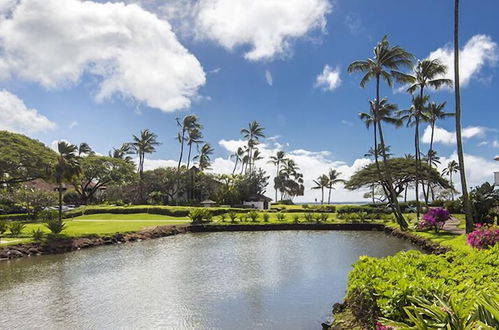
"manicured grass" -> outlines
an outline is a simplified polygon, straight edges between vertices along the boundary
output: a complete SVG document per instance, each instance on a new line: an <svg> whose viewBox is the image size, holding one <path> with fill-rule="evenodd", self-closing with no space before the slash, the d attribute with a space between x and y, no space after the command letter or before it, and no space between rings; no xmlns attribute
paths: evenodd
<svg viewBox="0 0 499 330"><path fill-rule="evenodd" d="M177 221L182 220L190 220L186 217L176 217L154 214L143 213L129 214L119 214L103 213L98 214L93 214L80 216L72 219L77 221L84 220L99 220L114 221L133 220L135 221L148 220Z"/></svg>

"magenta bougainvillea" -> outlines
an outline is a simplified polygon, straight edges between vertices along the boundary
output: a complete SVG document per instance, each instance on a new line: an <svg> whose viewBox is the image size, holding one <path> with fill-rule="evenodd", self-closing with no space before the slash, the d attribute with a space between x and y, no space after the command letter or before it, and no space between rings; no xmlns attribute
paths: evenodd
<svg viewBox="0 0 499 330"><path fill-rule="evenodd" d="M476 224L476 229L472 232L468 234L467 239L467 243L474 248L478 249L482 249L489 248L499 243L499 227L493 226L487 226Z"/></svg>
<svg viewBox="0 0 499 330"><path fill-rule="evenodd" d="M377 322L376 325L376 330L393 330L394 328L390 326L386 326L379 322Z"/></svg>
<svg viewBox="0 0 499 330"><path fill-rule="evenodd" d="M446 221L450 218L450 214L448 210L440 207L435 207L437 208L432 208L427 212L423 215L422 219L417 226L417 229L422 230L430 229L434 228L437 233L443 227Z"/></svg>

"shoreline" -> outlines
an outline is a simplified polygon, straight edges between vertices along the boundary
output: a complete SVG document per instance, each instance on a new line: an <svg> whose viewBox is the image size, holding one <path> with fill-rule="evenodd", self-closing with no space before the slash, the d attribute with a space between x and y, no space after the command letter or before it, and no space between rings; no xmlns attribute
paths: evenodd
<svg viewBox="0 0 499 330"><path fill-rule="evenodd" d="M269 231L292 230L334 230L357 231L382 231L389 235L410 241L428 253L441 254L448 252L450 248L444 247L430 240L383 224L373 223L351 223L317 224L312 223L304 224L285 223L283 224L232 224L216 225L204 224L170 225L152 227L137 232L123 233L117 233L112 235L98 236L87 236L77 237L38 243L24 243L0 247L0 261L33 256L65 253L83 249L106 245L115 245L130 242L135 242L186 233L214 232L237 231Z"/></svg>

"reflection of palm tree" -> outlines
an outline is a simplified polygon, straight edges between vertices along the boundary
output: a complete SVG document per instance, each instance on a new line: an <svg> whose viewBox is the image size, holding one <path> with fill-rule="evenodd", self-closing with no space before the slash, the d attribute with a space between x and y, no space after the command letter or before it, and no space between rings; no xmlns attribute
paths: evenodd
<svg viewBox="0 0 499 330"><path fill-rule="evenodd" d="M334 186L335 185L339 183L345 183L345 180L339 178L339 177L341 174L341 172L336 171L338 170L330 169L328 173L328 180L327 187L329 191L328 192L328 204L331 204L331 192Z"/></svg>
<svg viewBox="0 0 499 330"><path fill-rule="evenodd" d="M63 184L67 182L72 182L74 178L80 174L81 170L79 162L79 157L77 156L78 148L74 145L68 143L64 141L60 141L58 144L58 155L57 162L53 169L53 178L58 187L59 203L59 221L62 221L62 204Z"/></svg>
<svg viewBox="0 0 499 330"><path fill-rule="evenodd" d="M249 156L248 161L249 171L252 172L253 158L253 148L259 143L259 139L265 137L264 132L263 134L264 129L261 124L256 121L249 122L248 128L242 128L241 133L248 142L248 152Z"/></svg>
<svg viewBox="0 0 499 330"><path fill-rule="evenodd" d="M321 175L317 180L313 180L313 182L317 185L311 188L312 189L320 189L321 191L321 205L323 204L324 200L324 189L328 187L329 181L329 179L327 175Z"/></svg>
<svg viewBox="0 0 499 330"><path fill-rule="evenodd" d="M194 157L193 160L198 160L199 165L199 169L202 171L206 169L209 169L211 164L210 161L210 155L213 154L214 150L209 143L205 143L201 148L199 151L199 154Z"/></svg>
<svg viewBox="0 0 499 330"><path fill-rule="evenodd" d="M235 159L235 164L232 172L233 176L237 168L238 163L240 162L242 163L244 155L244 150L242 147L238 147L237 151L229 157L231 157L231 159Z"/></svg>
<svg viewBox="0 0 499 330"><path fill-rule="evenodd" d="M471 211L471 207L468 194L464 163L464 153L462 141L461 122L461 105L460 92L459 69L459 0L455 0L454 17L454 74L455 96L455 104L456 108L455 112L456 126L456 138L459 167L460 174L463 203L466 219L466 232L468 233L474 230L474 224Z"/></svg>
<svg viewBox="0 0 499 330"><path fill-rule="evenodd" d="M442 174L443 175L448 175L451 188L451 197L453 201L454 199L454 192L453 177L453 173L455 173L459 171L459 165L456 161L452 160L454 161L449 162L446 168L443 169Z"/></svg>
<svg viewBox="0 0 499 330"><path fill-rule="evenodd" d="M277 151L276 155L275 156L271 156L269 162L270 163L276 166L276 179L279 175L279 173L281 165L287 160L286 155L284 151ZM278 186L274 184L275 192L275 200L277 203L278 197Z"/></svg>

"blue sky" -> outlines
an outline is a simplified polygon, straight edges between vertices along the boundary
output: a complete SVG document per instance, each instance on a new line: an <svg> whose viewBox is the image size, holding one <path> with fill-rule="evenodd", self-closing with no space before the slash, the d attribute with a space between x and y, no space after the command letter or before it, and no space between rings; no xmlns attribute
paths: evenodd
<svg viewBox="0 0 499 330"><path fill-rule="evenodd" d="M177 131L175 118L191 113L197 114L204 126L205 139L216 147L214 171L225 172L232 166L226 158L237 144L240 129L253 119L261 122L270 138L263 149L269 153L281 147L290 152L300 161L309 187L312 179L330 167L340 168L346 176L368 161L362 158L371 145L371 135L357 117L358 111L368 111L368 100L374 96L374 84L362 89L358 86L360 76L346 73L347 66L354 60L370 57L375 43L387 33L392 44L399 44L420 59L449 53L452 39L453 1L420 1L409 6L406 1L326 0L253 1L251 6L244 0L175 0L167 2L156 0L133 1L135 5L71 0L25 1L4 0L0 4L0 109L4 114L0 128L25 133L50 145L54 140L65 139L75 143L86 141L101 154L129 140L142 129L148 128L157 134L162 144L150 158L157 161L149 166L165 165L178 157L178 144L174 139ZM496 96L499 89L499 22L497 18L499 3L493 0L484 0L479 2L463 1L461 25L463 127L469 127L464 151L469 155L471 181L473 185L491 179L491 174L498 166L491 160L499 151L499 101ZM398 156L412 152L413 129L387 129L387 142ZM437 150L444 162L455 157L452 136L454 124L452 119L439 123ZM384 85L381 93L402 108L409 107L410 95ZM447 101L447 111L454 111L453 93L450 89L432 93L434 101ZM358 199L361 194L340 191L337 199L347 200ZM331 73L321 86L316 81L327 65ZM304 200L316 198L318 193L308 190ZM38 13L35 19L28 13Z"/></svg>

